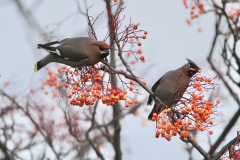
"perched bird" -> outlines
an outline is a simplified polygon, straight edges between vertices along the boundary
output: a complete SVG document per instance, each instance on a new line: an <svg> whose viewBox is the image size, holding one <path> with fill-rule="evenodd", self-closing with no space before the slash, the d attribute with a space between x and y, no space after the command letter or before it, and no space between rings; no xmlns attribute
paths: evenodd
<svg viewBox="0 0 240 160"><path fill-rule="evenodd" d="M163 103L165 106L158 107L154 103L154 107L148 117L149 120L151 120L153 115L153 113L160 113L165 107L169 108L174 106L175 105L176 105L183 95L189 84L190 80L194 74L196 74L200 69L192 60L188 59L187 58L188 63L187 63L181 67L175 70L170 71L166 73L153 85L152 90L156 95ZM148 100L147 105L151 105L154 98L150 95Z"/></svg>
<svg viewBox="0 0 240 160"><path fill-rule="evenodd" d="M103 59L109 55L109 50L108 52L109 45L106 43L102 41L98 41L94 39L86 37L78 37L76 38L70 38L64 39L61 41L57 41L51 42L44 44L38 44L38 49L43 49L50 53L45 57L41 60L36 63L34 67L34 71L36 72L46 65L51 62L56 62L68 65L73 67L86 66L91 66L99 62ZM59 46L54 46L54 45L58 45Z"/></svg>

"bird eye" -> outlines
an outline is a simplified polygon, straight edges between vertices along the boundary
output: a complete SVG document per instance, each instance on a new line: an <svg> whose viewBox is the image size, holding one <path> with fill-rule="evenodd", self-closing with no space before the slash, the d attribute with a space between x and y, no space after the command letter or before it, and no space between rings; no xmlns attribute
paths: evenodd
<svg viewBox="0 0 240 160"><path fill-rule="evenodd" d="M102 51L106 51L108 50L101 47L99 47L99 50Z"/></svg>

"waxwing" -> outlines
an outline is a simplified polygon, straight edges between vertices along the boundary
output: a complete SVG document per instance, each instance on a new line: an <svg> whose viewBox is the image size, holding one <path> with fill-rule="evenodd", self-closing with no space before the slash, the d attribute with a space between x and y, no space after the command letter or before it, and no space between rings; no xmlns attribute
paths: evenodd
<svg viewBox="0 0 240 160"><path fill-rule="evenodd" d="M99 62L103 59L107 57L109 54L109 50L108 52L109 45L106 43L102 41L98 41L92 38L86 37L79 37L75 38L70 38L64 39L61 41L57 41L51 42L44 44L38 44L38 49L43 49L50 53L45 57L41 60L36 63L34 67L34 71L36 72L46 65L51 62L56 62L68 65L73 67L86 66L91 66Z"/></svg>
<svg viewBox="0 0 240 160"><path fill-rule="evenodd" d="M166 73L152 86L152 90L156 95L163 103L166 106L157 107L155 104L151 112L148 117L149 121L150 120L152 119L153 113L155 113L159 114L163 109L173 107L176 105L183 95L188 86L191 79L193 75L197 73L200 69L192 60L188 59L187 58L188 63L187 63L181 67L175 70L170 71ZM147 105L151 105L153 100L152 96L150 95L148 100Z"/></svg>

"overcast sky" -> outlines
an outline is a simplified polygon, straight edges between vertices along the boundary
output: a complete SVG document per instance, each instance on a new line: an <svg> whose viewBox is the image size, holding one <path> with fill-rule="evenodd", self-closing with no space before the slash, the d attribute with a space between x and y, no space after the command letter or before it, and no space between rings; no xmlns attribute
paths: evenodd
<svg viewBox="0 0 240 160"><path fill-rule="evenodd" d="M211 77L215 76L210 70L206 59L213 37L213 24L214 20L212 15L205 16L194 22L194 26L188 26L184 20L189 17L189 11L184 8L182 1L164 0L155 1L155 0L142 1L136 0L130 0L125 3L127 7L124 13L126 22L129 22L129 18L136 23L140 22L140 27L148 31L147 39L143 41L142 49L147 62L135 66L135 72L146 80L149 87L168 70L175 69L179 67L187 62L185 58L188 58L196 62L202 69L204 74ZM2 0L0 3L0 19L1 23L0 32L0 63L1 85L5 81L10 79L24 84L15 89L20 91L29 85L33 77L36 77L38 73L33 73L33 65L46 54L42 51L36 49L37 44L43 42L43 37L24 21L17 9L10 0ZM157 139L154 137L155 129L155 123L147 122L145 127L142 127L140 118L138 119L130 117L123 122L122 138L123 144L123 153L124 159L138 160L139 159L167 159L171 160L178 159L187 159L187 154L184 150L185 144L175 136L170 143L161 138ZM62 21L68 17L68 18L53 35L60 39L68 37L82 36L86 35L86 22L84 18L73 14L77 11L75 0L52 0L50 1L45 1L39 5L33 6L33 16L39 24L42 30L47 32L56 26L54 25ZM89 4L93 4L92 13L95 14L100 13L104 8L102 1L90 1ZM30 7L33 4L27 0L25 0L25 4ZM196 155L197 159L203 159L197 153ZM147 67L153 65L146 74ZM198 28L202 29L201 33L198 32ZM151 105L147 107L151 110ZM50 27L47 30L46 25ZM206 143L208 141L201 139Z"/></svg>

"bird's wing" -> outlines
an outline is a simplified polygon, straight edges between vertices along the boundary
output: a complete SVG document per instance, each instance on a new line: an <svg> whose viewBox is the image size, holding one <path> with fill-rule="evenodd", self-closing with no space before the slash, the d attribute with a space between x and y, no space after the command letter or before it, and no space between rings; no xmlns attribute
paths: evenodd
<svg viewBox="0 0 240 160"><path fill-rule="evenodd" d="M59 52L62 57L67 58L73 61L77 61L88 58L88 50L89 44L91 39L90 39L86 37L79 37L75 38L68 38L61 41L60 42L60 46L57 47L57 48Z"/></svg>
<svg viewBox="0 0 240 160"><path fill-rule="evenodd" d="M163 77L165 76L162 76L152 87L152 91L155 92L155 91L158 86L162 81L164 78ZM152 104L152 100L153 100L151 95L149 95L149 99L148 100L147 105L151 105Z"/></svg>

